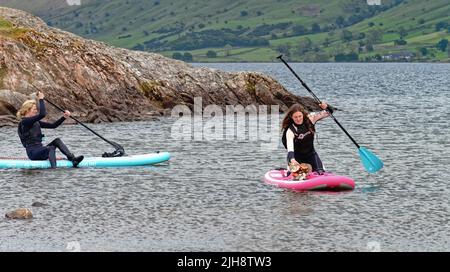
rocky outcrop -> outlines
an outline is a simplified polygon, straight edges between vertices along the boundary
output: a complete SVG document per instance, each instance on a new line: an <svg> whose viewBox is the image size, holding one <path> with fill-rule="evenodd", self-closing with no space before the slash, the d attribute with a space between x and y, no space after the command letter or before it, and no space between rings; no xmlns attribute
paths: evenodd
<svg viewBox="0 0 450 272"><path fill-rule="evenodd" d="M15 118L15 114L24 100L28 99L26 95L8 90L0 90L0 127L7 126L12 126L16 125L19 121Z"/></svg>
<svg viewBox="0 0 450 272"><path fill-rule="evenodd" d="M108 46L103 43L81 38L73 34L49 27L41 19L22 11L0 7L0 126L15 124L14 115L28 95L41 89L56 104L73 112L73 116L84 122L104 122L146 120L169 112L172 107L179 104L193 107L194 97L202 97L204 106L211 104L222 106L236 104L246 106L250 104L280 105L282 112L294 103L303 103L310 109L317 107L311 99L298 97L288 92L284 87L268 76L256 73L229 73L213 69L195 68L186 63L166 58L157 54L133 51ZM55 109L49 108L50 117L60 113Z"/></svg>

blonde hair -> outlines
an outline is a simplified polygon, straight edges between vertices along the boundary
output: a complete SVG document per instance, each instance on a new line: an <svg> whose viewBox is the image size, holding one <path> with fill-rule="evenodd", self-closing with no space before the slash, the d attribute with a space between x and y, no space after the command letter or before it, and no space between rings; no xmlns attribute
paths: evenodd
<svg viewBox="0 0 450 272"><path fill-rule="evenodd" d="M16 114L18 119L22 119L24 116L25 115L31 110L33 106L36 106L36 101L34 100L26 100L22 105L20 109Z"/></svg>

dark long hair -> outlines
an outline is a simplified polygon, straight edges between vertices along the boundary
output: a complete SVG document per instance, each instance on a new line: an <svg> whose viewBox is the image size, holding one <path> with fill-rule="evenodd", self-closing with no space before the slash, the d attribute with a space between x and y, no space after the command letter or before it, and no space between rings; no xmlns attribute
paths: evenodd
<svg viewBox="0 0 450 272"><path fill-rule="evenodd" d="M315 133L315 128L308 116L308 112L304 109L304 107L299 104L293 104L289 109L283 119L282 124L282 130L286 130L290 125L294 123L293 119L292 118L293 114L297 112L301 112L303 115L303 122L311 133Z"/></svg>

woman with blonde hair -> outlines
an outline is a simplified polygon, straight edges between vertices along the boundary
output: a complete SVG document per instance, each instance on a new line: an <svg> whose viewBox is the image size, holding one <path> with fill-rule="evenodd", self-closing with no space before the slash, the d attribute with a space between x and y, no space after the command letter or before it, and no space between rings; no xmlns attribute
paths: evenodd
<svg viewBox="0 0 450 272"><path fill-rule="evenodd" d="M300 104L295 104L290 107L283 120L282 123L283 134L282 139L283 144L288 151L287 158L288 164L292 164L297 165L301 163L306 163L312 165L312 170L321 174L324 172L323 165L314 147L315 123L324 118L330 116L329 109L327 110L328 106L325 102L318 105L324 110L317 113L308 113Z"/></svg>
<svg viewBox="0 0 450 272"><path fill-rule="evenodd" d="M65 155L66 155L68 160L72 161L74 167L77 167L80 162L84 159L84 156L76 156L72 153L69 150L59 137L43 147L42 140L44 136L41 131L41 128L55 129L65 121L65 119L71 115L69 111L65 111L63 117L53 123L49 123L41 121L46 115L46 110L44 100L44 94L38 91L37 95L39 103L39 112L35 100L28 100L24 102L21 108L17 113L17 117L21 120L18 126L18 133L21 141L26 150L28 158L32 160L45 160L49 159L52 168L56 168L56 147Z"/></svg>

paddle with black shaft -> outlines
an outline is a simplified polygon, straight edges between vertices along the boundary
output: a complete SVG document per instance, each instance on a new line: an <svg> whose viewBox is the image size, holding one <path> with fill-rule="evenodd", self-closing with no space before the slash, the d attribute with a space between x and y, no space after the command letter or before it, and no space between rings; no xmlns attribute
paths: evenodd
<svg viewBox="0 0 450 272"><path fill-rule="evenodd" d="M375 173L383 167L383 162L375 155L364 147L361 147L351 136L337 120L331 112L327 109L328 112L332 118L336 123L344 132L356 146L358 148L361 161L366 170L370 173ZM281 60L288 68L301 83L304 88L314 97L319 104L323 102L316 96L306 84L289 65L282 57L282 55L276 57Z"/></svg>
<svg viewBox="0 0 450 272"><path fill-rule="evenodd" d="M82 122L71 116L69 116L70 118L74 120L78 123L103 140L114 147L116 150L113 152L109 153L105 152L102 156L103 157L120 157L124 155L125 155L125 153L124 148L120 145L112 141L108 140L84 124ZM55 104L47 99L48 98L44 98L44 100L59 110L63 112L65 112L65 110Z"/></svg>

